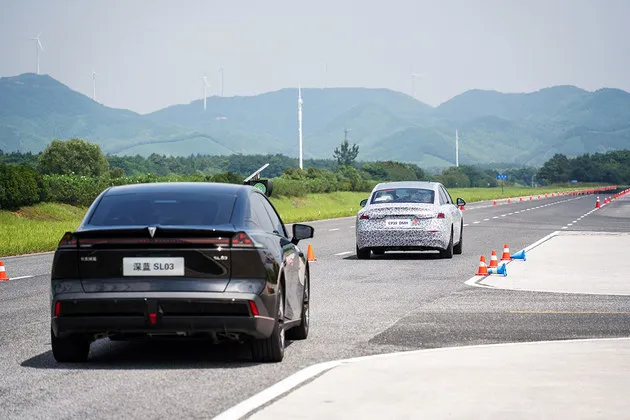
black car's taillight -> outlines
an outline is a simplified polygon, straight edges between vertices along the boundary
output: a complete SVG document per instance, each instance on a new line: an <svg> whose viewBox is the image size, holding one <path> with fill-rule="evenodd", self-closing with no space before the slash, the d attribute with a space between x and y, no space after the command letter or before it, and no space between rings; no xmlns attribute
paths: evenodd
<svg viewBox="0 0 630 420"><path fill-rule="evenodd" d="M58 248L76 248L77 246L77 238L70 232L66 232L60 241L58 245Z"/></svg>
<svg viewBox="0 0 630 420"><path fill-rule="evenodd" d="M232 248L255 248L256 246L254 242L249 235L244 232L238 232L232 237L231 244Z"/></svg>

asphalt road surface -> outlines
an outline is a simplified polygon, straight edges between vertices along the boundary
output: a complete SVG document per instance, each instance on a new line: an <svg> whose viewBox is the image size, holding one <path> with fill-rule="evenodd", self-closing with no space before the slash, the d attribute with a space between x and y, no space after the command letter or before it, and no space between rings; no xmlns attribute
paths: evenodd
<svg viewBox="0 0 630 420"><path fill-rule="evenodd" d="M313 363L379 353L474 344L595 337L630 337L630 304L630 297L552 294L476 288L464 284L477 270L480 254L488 258L494 248L500 257L505 242L515 252L557 230L630 231L630 197L618 200L583 218L595 205L595 196L553 198L479 208L470 205L465 212L464 254L443 261L432 253L406 254L397 253L360 261L354 256L354 218L315 222L316 238L302 245L312 244L317 262L312 263L311 333L307 340L290 344L280 364L253 364L246 346L230 345L213 346L202 342L176 342L124 343L101 340L92 345L89 364L57 365L50 352L48 298L50 254L4 259L11 281L0 284L0 419L43 418L209 418Z"/></svg>

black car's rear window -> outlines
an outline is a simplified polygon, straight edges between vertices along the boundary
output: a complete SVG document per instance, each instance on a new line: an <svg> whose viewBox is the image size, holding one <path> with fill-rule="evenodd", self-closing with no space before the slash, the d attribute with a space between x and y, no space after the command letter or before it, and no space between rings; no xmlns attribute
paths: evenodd
<svg viewBox="0 0 630 420"><path fill-rule="evenodd" d="M413 188L394 188L390 189L379 190L374 193L370 204L389 203L423 203L430 204L434 203L435 192L429 189Z"/></svg>
<svg viewBox="0 0 630 420"><path fill-rule="evenodd" d="M87 224L94 226L125 226L140 225L144 226L167 225L175 226L212 225L220 225L230 223L236 195L227 193L203 194L203 195L187 193L159 192L151 192L149 193L137 193L104 195Z"/></svg>

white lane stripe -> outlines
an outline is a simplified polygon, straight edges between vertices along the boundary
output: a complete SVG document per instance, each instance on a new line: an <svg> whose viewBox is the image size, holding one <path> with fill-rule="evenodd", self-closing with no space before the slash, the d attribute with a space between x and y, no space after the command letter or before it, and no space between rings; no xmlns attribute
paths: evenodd
<svg viewBox="0 0 630 420"><path fill-rule="evenodd" d="M470 225L469 224L465 224L462 226L466 227Z"/></svg>
<svg viewBox="0 0 630 420"><path fill-rule="evenodd" d="M569 227L566 226L562 227L562 229L569 229L567 228Z"/></svg>
<svg viewBox="0 0 630 420"><path fill-rule="evenodd" d="M572 226L573 224L574 223L570 223L566 226Z"/></svg>
<svg viewBox="0 0 630 420"><path fill-rule="evenodd" d="M26 275L28 276L11 277L10 276L10 280L15 280L26 279L36 277L32 275Z"/></svg>
<svg viewBox="0 0 630 420"><path fill-rule="evenodd" d="M487 218L485 219L482 220L484 221L489 221L489 219Z"/></svg>
<svg viewBox="0 0 630 420"><path fill-rule="evenodd" d="M506 217L506 214L502 214L501 217Z"/></svg>
<svg viewBox="0 0 630 420"><path fill-rule="evenodd" d="M473 222L473 224L479 224L480 222L481 221L477 221Z"/></svg>
<svg viewBox="0 0 630 420"><path fill-rule="evenodd" d="M339 231L341 229L339 228L332 228L328 230L330 231L329 232L335 231Z"/></svg>
<svg viewBox="0 0 630 420"><path fill-rule="evenodd" d="M574 220L573 223L577 223L578 221L579 220Z"/></svg>
<svg viewBox="0 0 630 420"><path fill-rule="evenodd" d="M336 256L341 256L349 254L352 254L352 251L347 251L343 252L334 254Z"/></svg>
<svg viewBox="0 0 630 420"><path fill-rule="evenodd" d="M451 353L468 349L503 348L531 346L543 346L547 344L558 344L557 340L526 342L525 344L520 342L493 344L484 344L468 346L439 348L397 352L350 358L316 364L305 368L284 379L259 393L219 414L213 420L232 420L244 418L261 407L292 391L305 382L340 366L360 362L365 362L376 360L389 359L435 353ZM579 343L629 341L627 337L597 338L563 340L562 343ZM490 287L481 285L474 284L479 287ZM468 281L477 279L473 278Z"/></svg>
<svg viewBox="0 0 630 420"><path fill-rule="evenodd" d="M214 420L231 420L240 419L258 408L288 392L302 383L333 368L338 366L344 362L341 361L334 361L314 365L306 368L281 381L248 399L225 411L214 418Z"/></svg>
<svg viewBox="0 0 630 420"><path fill-rule="evenodd" d="M493 219L497 219L500 217L498 216L494 216Z"/></svg>

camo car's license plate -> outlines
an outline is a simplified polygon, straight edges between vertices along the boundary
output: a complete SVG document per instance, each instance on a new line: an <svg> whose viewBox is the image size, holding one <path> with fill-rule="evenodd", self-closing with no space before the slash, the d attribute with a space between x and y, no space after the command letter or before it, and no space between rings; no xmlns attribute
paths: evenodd
<svg viewBox="0 0 630 420"><path fill-rule="evenodd" d="M385 222L386 227L389 228L409 227L412 223L411 219L387 219Z"/></svg>
<svg viewBox="0 0 630 420"><path fill-rule="evenodd" d="M184 276L184 258L171 258L149 257L144 258L140 257L128 258L123 258L123 276Z"/></svg>

